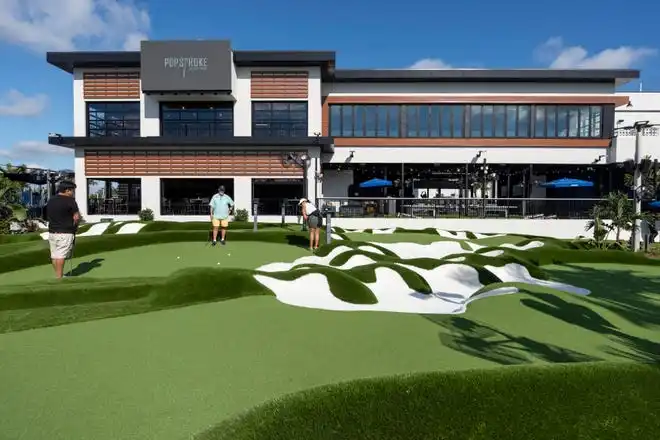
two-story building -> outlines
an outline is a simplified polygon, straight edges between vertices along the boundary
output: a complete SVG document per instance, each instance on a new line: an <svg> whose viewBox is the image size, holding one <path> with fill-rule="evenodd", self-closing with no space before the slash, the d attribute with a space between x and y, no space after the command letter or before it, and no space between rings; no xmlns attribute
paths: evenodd
<svg viewBox="0 0 660 440"><path fill-rule="evenodd" d="M437 191L458 191L458 195L486 194L490 197L552 197L538 183L561 177L585 177L597 183L590 194L597 195L611 187L613 174L606 164L614 161L610 148L615 125L615 108L629 103L626 95L616 94L617 86L640 76L637 70L487 70L357 70L335 69L335 52L233 51L228 41L144 41L139 52L48 52L48 62L73 75L74 134L50 136L50 143L74 149L78 204L87 218L134 216L141 209L152 208L157 218L186 219L209 213L205 202L222 183L239 207L250 210L256 198L262 214L278 215L281 199L355 196L363 193L358 183L378 176L394 182L387 194L412 196L433 181Z"/></svg>

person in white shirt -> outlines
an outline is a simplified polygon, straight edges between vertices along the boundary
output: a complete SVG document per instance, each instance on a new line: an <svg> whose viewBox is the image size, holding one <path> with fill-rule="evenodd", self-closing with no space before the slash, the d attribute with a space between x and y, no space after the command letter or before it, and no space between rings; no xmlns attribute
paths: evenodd
<svg viewBox="0 0 660 440"><path fill-rule="evenodd" d="M318 249L319 245L320 229L322 225L322 217L318 208L305 198L299 200L299 206L301 207L303 219L307 224L309 231L310 252Z"/></svg>

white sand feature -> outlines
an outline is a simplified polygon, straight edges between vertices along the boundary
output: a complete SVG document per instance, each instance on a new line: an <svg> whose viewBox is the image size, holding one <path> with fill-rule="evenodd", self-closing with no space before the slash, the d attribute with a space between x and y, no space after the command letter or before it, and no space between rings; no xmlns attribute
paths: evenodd
<svg viewBox="0 0 660 440"><path fill-rule="evenodd" d="M469 302L491 296L518 293L517 287L505 287L489 289L480 282L477 270L469 265L460 263L466 257L451 257L452 264L445 264L429 270L405 263L406 259L425 257L439 259L452 254L471 253L483 246L472 244L473 250L464 250L459 243L449 241L423 245L412 243L372 243L395 253L401 260L398 265L414 272L424 279L431 290L432 294L421 294L411 289L396 270L385 267L375 269L376 282L363 284L374 294L377 304L354 304L343 301L333 295L325 274L307 274L293 280L280 280L264 274L255 275L255 279L273 292L279 301L294 306L340 311L379 311L424 314L457 314L465 312ZM484 268L503 281L539 285L578 295L589 295L588 290L566 284L533 278L524 266L512 262L500 267L488 265ZM347 246L337 246L326 257L312 256L300 258L292 263L274 263L258 268L262 272L280 272L289 271L293 268L312 264L328 266L335 257L354 250ZM353 255L343 265L332 268L344 270L375 263L372 259L364 255ZM543 246L543 242L532 242L525 246L505 245L501 247L525 250ZM383 254L380 250L372 246L359 246L359 250L374 254ZM503 251L494 250L480 255L493 257L501 255Z"/></svg>
<svg viewBox="0 0 660 440"><path fill-rule="evenodd" d="M117 231L117 234L135 234L139 232L145 225L144 223L128 223L123 225L122 225L120 229Z"/></svg>

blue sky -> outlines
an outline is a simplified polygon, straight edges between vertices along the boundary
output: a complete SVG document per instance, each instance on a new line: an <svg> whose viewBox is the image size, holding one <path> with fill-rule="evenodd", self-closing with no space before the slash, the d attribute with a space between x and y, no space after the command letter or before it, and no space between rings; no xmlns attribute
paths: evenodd
<svg viewBox="0 0 660 440"><path fill-rule="evenodd" d="M230 39L234 49L291 50L336 50L339 68L441 68L445 67L516 68L548 67L637 68L642 70L644 90L660 90L660 40L657 36L657 18L660 14L660 3L648 2L641 11L623 7L619 0L558 0L538 3L519 0L471 0L453 1L408 0L404 2L389 0L244 0L233 2L222 0L1 0L0 5L0 52L3 62L0 79L0 163L12 162L71 169L74 162L69 151L46 145L48 132L72 135L72 77L47 64L44 53L49 50L116 50L139 47L140 39Z"/></svg>

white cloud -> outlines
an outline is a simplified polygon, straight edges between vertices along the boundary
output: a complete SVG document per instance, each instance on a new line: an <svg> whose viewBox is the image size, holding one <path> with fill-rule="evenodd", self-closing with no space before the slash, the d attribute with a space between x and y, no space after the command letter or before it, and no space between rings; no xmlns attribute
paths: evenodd
<svg viewBox="0 0 660 440"><path fill-rule="evenodd" d="M0 0L0 40L28 48L36 52L53 51L65 51L87 49L136 49L139 45L139 41L146 38L150 25L150 19L147 10L138 6L134 0Z"/></svg>
<svg viewBox="0 0 660 440"><path fill-rule="evenodd" d="M453 67L442 60L435 58L426 58L419 60L409 67L409 69L429 70L450 69Z"/></svg>
<svg viewBox="0 0 660 440"><path fill-rule="evenodd" d="M48 144L47 142L35 141L21 141L13 145L12 150L18 155L24 156L38 154L36 155L50 154L67 156L65 155L73 155L72 150L67 148Z"/></svg>
<svg viewBox="0 0 660 440"><path fill-rule="evenodd" d="M561 37L554 37L549 39L534 51L535 58L541 62L548 64L550 68L565 69L577 68L590 69L603 69L630 68L636 66L641 62L647 58L657 55L657 50L652 48L642 47L621 46L616 48L609 48L590 55L584 47L580 46L566 46Z"/></svg>
<svg viewBox="0 0 660 440"><path fill-rule="evenodd" d="M41 164L59 169L66 165L69 166L68 163L73 157L73 151L66 148L47 144L46 142L34 141L20 141L8 148L0 149L0 163L26 164L30 167L41 168L45 168Z"/></svg>
<svg viewBox="0 0 660 440"><path fill-rule="evenodd" d="M27 96L17 90L13 89L0 98L0 115L7 116L35 116L41 114L48 104L48 97L43 94L39 94L32 96Z"/></svg>

